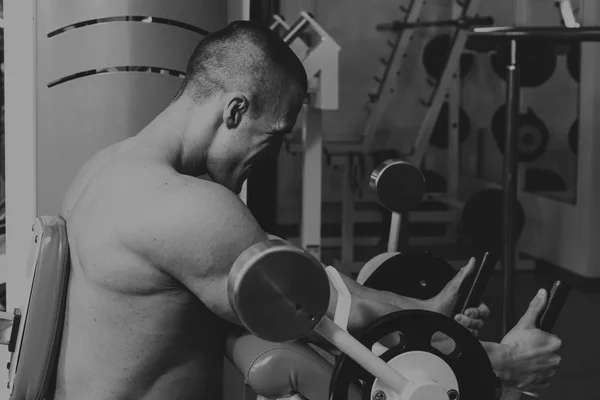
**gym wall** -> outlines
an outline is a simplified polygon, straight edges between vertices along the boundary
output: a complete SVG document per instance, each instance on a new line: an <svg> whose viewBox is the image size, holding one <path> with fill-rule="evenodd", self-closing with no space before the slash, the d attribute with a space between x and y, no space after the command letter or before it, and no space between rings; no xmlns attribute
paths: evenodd
<svg viewBox="0 0 600 400"><path fill-rule="evenodd" d="M206 31L218 29L226 25L228 18L227 2L219 0L134 0L111 2L72 0L37 1L37 215L57 215L63 196L81 166L94 154L107 146L134 135L153 119L171 100L180 86L188 57Z"/></svg>

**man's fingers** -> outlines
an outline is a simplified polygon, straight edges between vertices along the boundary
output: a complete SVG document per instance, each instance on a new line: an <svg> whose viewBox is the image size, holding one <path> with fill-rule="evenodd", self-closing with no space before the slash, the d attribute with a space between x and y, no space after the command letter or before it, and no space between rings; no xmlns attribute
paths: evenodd
<svg viewBox="0 0 600 400"><path fill-rule="evenodd" d="M545 367L554 368L558 367L562 359L561 356L558 355L554 355L554 356L550 358L543 364L544 366Z"/></svg>
<svg viewBox="0 0 600 400"><path fill-rule="evenodd" d="M491 314L490 310L489 309L486 305L482 303L476 308L469 308L465 310L464 315L470 318L477 319L488 319Z"/></svg>
<svg viewBox="0 0 600 400"><path fill-rule="evenodd" d="M547 293L545 289L540 289L534 298L531 300L528 308L517 324L520 328L534 328L536 320L538 315L544 308L546 303L547 297Z"/></svg>
<svg viewBox="0 0 600 400"><path fill-rule="evenodd" d="M462 314L457 314L455 317L455 321L456 321L460 324L466 328L470 330L474 329L478 330L483 328L484 324L484 320L478 319L470 318Z"/></svg>

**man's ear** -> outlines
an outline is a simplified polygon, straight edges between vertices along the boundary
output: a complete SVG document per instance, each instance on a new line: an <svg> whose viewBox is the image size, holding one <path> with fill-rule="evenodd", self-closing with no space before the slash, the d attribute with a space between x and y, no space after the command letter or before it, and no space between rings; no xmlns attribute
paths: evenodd
<svg viewBox="0 0 600 400"><path fill-rule="evenodd" d="M249 111L250 104L247 98L244 94L238 93L234 93L228 98L224 112L223 119L228 129L234 129L238 127L241 123L243 116Z"/></svg>

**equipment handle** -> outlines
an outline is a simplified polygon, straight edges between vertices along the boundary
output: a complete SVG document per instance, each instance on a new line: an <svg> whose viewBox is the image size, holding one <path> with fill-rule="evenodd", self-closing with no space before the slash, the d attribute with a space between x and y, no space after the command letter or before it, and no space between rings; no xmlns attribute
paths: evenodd
<svg viewBox="0 0 600 400"><path fill-rule="evenodd" d="M396 371L389 365L373 353L347 332L339 327L328 318L324 316L314 330L332 344L355 361L368 372L380 380L394 390L397 394L401 395L409 383L409 380Z"/></svg>
<svg viewBox="0 0 600 400"><path fill-rule="evenodd" d="M477 269L466 278L464 283L465 287L460 295L459 300L455 308L455 313L464 313L469 308L478 306L488 283L494 268L499 258L498 253L492 252L485 252Z"/></svg>
<svg viewBox="0 0 600 400"><path fill-rule="evenodd" d="M536 326L540 329L546 332L551 332L561 310L565 303L571 288L570 285L566 284L559 280L556 280L550 292L546 307L544 311L540 313L536 322Z"/></svg>

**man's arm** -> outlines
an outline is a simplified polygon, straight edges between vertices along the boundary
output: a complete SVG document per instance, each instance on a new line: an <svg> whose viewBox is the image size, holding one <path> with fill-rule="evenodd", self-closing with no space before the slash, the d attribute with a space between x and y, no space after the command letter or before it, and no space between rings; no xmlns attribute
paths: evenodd
<svg viewBox="0 0 600 400"><path fill-rule="evenodd" d="M209 181L199 181L161 196L151 208L152 215L144 215L142 210L137 217L136 231L129 234L130 246L150 263L156 266L183 284L193 293L213 312L226 320L240 324L228 301L227 284L230 270L239 255L249 247L268 238L243 202L228 189ZM346 277L345 281L352 295L352 304L349 323L350 330L358 329L378 317L403 308L417 308L419 303L414 300L366 288ZM330 305L327 314L330 318L334 317L337 293L332 289ZM169 211L156 213L156 209Z"/></svg>

